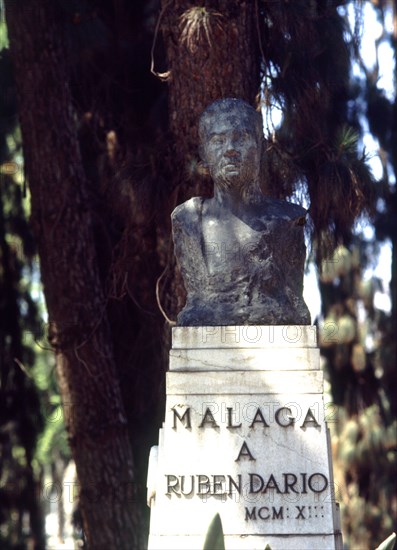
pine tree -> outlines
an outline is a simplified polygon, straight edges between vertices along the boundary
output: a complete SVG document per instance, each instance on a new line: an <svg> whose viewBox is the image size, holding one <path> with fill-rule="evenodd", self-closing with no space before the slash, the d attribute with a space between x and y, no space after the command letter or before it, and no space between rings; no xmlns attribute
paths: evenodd
<svg viewBox="0 0 397 550"><path fill-rule="evenodd" d="M233 2L229 0L177 1L158 0L110 3L99 0L45 0L38 5L31 0L7 0L6 11L15 76L26 173L32 197L32 225L39 250L42 275L50 319L50 341L54 348L69 437L81 488L81 509L88 542L91 546L141 548L146 534L145 477L149 446L155 443L162 416L163 384L170 329L186 295L175 265L170 236L170 213L176 205L194 195L210 195L213 189L197 153L197 118L208 103L220 97L240 96L259 108L276 104L283 110L282 124L267 136L262 190L275 197L307 196L314 255L319 266L346 248L352 256L355 244L352 229L356 217L363 211L373 211L377 188L357 146L358 120L350 106L357 103L357 91L351 86L350 67L356 41L346 39L347 27L338 0ZM360 354L356 320L346 297L355 292L352 278L359 268L354 266L338 276L341 287L322 279L324 318L341 302L336 314L353 324L354 339L325 348L335 401L346 404L345 386L336 368L338 352L345 351L349 375L358 386L363 377L352 368ZM392 215L377 220L378 233L391 234ZM376 404L378 393L368 378L368 405ZM132 494L119 494L119 487L131 487Z"/></svg>

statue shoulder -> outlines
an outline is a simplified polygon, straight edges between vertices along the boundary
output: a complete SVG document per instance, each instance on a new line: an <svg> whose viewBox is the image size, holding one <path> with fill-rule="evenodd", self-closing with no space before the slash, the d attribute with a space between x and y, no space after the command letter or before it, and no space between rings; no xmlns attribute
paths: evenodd
<svg viewBox="0 0 397 550"><path fill-rule="evenodd" d="M204 198L200 197L194 197L177 206L172 212L171 217L173 225L176 224L180 224L184 225L189 224L195 224L198 222L203 204Z"/></svg>
<svg viewBox="0 0 397 550"><path fill-rule="evenodd" d="M266 199L267 207L268 210L271 214L273 216L286 219L290 221L305 218L308 210L297 204L289 202L285 200L279 199Z"/></svg>
<svg viewBox="0 0 397 550"><path fill-rule="evenodd" d="M305 217L307 213L307 210L301 206L297 204L288 202L289 201L285 201L288 206L288 213L292 220L293 219L303 217Z"/></svg>

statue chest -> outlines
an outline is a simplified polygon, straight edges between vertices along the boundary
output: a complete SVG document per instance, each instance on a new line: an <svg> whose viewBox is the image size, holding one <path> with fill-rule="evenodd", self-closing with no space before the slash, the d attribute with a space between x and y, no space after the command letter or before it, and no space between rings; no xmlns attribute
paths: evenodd
<svg viewBox="0 0 397 550"><path fill-rule="evenodd" d="M233 272L237 276L240 271L245 272L248 264L262 261L262 256L267 253L264 249L264 235L268 232L267 228L255 229L238 218L234 216L230 216L220 219L214 216L209 216L202 220L202 226L203 252L207 270L210 275L221 273L227 274Z"/></svg>

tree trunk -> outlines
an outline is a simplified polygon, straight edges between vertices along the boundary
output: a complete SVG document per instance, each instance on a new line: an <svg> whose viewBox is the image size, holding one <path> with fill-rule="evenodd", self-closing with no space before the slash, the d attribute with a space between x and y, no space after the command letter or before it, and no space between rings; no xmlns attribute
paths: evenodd
<svg viewBox="0 0 397 550"><path fill-rule="evenodd" d="M49 313L51 342L56 350L58 372L71 448L78 472L81 507L87 539L91 548L141 549L144 545L139 529L140 514L135 501L134 467L113 353L111 336L106 311L106 300L100 280L95 249L90 206L81 159L61 40L62 28L56 2L45 0L38 3L31 0L8 0L6 4L6 13L17 88L19 92L19 109L24 151L25 169L30 185L32 205L32 221L38 244L44 288Z"/></svg>
<svg viewBox="0 0 397 550"><path fill-rule="evenodd" d="M198 140L197 125L200 114L214 100L226 97L236 97L244 99L253 105L259 90L259 55L257 37L258 15L255 2L238 2L227 0L206 0L203 7L199 7L190 0L176 0L170 4L169 0L163 0L163 32L168 57L169 105L170 126L175 139L175 155L181 164L181 178L185 181L179 198L185 200L199 191L203 192L203 182L195 170L197 158Z"/></svg>

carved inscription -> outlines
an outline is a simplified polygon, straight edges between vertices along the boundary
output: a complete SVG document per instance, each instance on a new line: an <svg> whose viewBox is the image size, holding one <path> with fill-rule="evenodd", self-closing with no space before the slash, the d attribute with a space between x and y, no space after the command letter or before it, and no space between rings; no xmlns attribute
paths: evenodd
<svg viewBox="0 0 397 550"><path fill-rule="evenodd" d="M266 506L258 507L255 506L250 508L245 507L245 521L267 520L288 519L304 520L308 519L324 517L324 506L314 506L296 505L287 507L283 506L278 507L270 507Z"/></svg>
<svg viewBox="0 0 397 550"><path fill-rule="evenodd" d="M305 473L296 474L292 473L270 474L269 475L254 473L249 473L247 477L240 474L236 476L215 474L211 475L198 474L196 475L184 475L166 474L166 495L189 496L195 494L202 496L216 496L220 495L230 497L236 493L240 495L259 494L257 493L265 494L272 490L277 494L294 494L323 493L328 487L328 480L324 474L320 473L314 473L309 476Z"/></svg>
<svg viewBox="0 0 397 550"><path fill-rule="evenodd" d="M280 407L275 410L274 417L274 424L284 428L294 427L296 422L290 407ZM258 406L251 419L247 420L247 425L249 429L254 429L257 427L270 428L272 423L269 418L266 418L266 412ZM178 424L183 426L188 429L192 428L191 421L191 408L187 406L184 411L180 412L175 408L172 409L173 417L173 429L177 430ZM221 423L217 419L216 414L211 407L207 407L202 415L202 418L197 428L219 428ZM314 411L309 407L305 413L299 427L304 430L309 427L314 428L322 428L317 419ZM228 429L236 429L244 427L241 421L236 423L234 407L227 407L227 419L225 424Z"/></svg>
<svg viewBox="0 0 397 550"><path fill-rule="evenodd" d="M239 405L227 406L220 411L218 406L205 403L201 412L187 405L171 408L171 423L174 430L197 430L202 435L204 430L219 434L221 430L228 430L231 437L239 437L235 457L224 457L232 463L234 473L216 473L212 472L189 474L170 473L165 475L165 493L169 499L175 498L179 499L197 497L204 500L210 498L225 500L232 499L243 504L244 518L246 522L295 520L304 521L309 519L323 517L323 506L303 504L299 501L306 495L311 498L310 502L319 501L319 496L329 490L329 480L323 473L316 471L295 471L292 463L290 471L258 471L260 462L263 469L263 444L260 449L255 449L255 441L264 434L276 429L285 434L302 434L310 429L310 433L321 431L322 426L315 406L303 408L298 416L292 410L293 406L274 404L271 415L269 406L251 407L249 415L240 414ZM283 462L282 447L280 447L280 465L287 466ZM235 468L243 468L239 474L235 472Z"/></svg>

